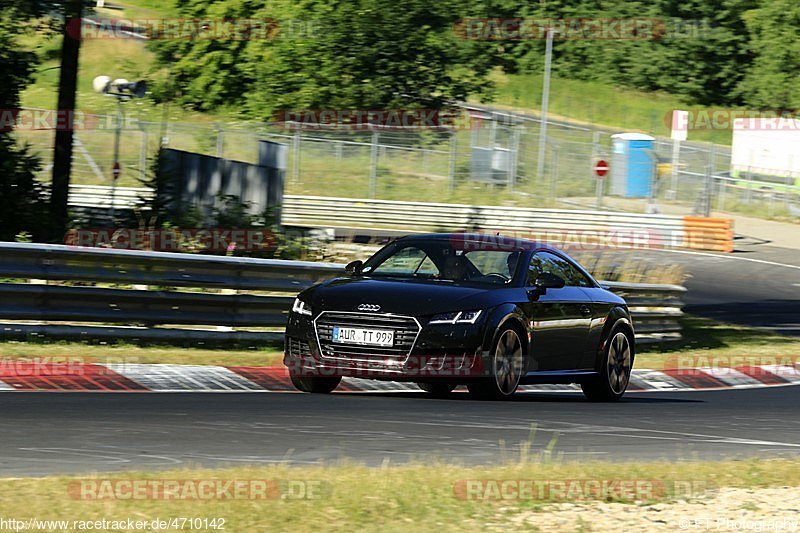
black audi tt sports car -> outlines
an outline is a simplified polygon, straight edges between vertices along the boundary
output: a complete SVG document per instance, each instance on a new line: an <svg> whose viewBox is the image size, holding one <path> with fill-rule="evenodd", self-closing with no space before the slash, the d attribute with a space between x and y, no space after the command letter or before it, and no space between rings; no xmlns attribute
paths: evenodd
<svg viewBox="0 0 800 533"><path fill-rule="evenodd" d="M314 286L300 293L294 302L286 330L284 359L294 385L301 391L327 393L338 386L343 376L415 382L426 392L442 397L462 383L478 398L510 398L520 385L536 383L579 383L589 400L618 400L626 391L635 355L635 340L631 316L624 300L600 286L582 267L561 251L531 241L484 234L427 234L400 238L383 247L365 262L355 261L346 266L347 275Z"/></svg>

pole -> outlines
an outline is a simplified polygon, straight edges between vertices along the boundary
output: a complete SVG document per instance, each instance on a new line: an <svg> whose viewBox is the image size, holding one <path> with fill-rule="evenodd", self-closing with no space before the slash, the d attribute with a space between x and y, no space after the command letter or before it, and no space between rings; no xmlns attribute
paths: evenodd
<svg viewBox="0 0 800 533"><path fill-rule="evenodd" d="M679 175L679 167L680 147L681 141L677 139L673 139L673 145L671 171L671 182L670 191L668 192L667 199L672 200L677 200L677 194Z"/></svg>
<svg viewBox="0 0 800 533"><path fill-rule="evenodd" d="M117 184L120 170L119 159L119 149L123 119L122 102L122 98L117 96L117 121L115 134L114 149L112 173L111 206L110 212L112 223L115 219L115 201Z"/></svg>
<svg viewBox="0 0 800 533"><path fill-rule="evenodd" d="M599 146L600 132L598 131L593 132L591 166L590 172L595 173L595 166L599 161ZM604 189L604 177L598 174L595 176L596 182L596 208L602 208Z"/></svg>
<svg viewBox="0 0 800 533"><path fill-rule="evenodd" d="M547 136L547 128L551 69L552 57L553 35L552 28L548 28L546 36L546 44L544 73L540 133L537 164L537 180L543 180L545 151Z"/></svg>
<svg viewBox="0 0 800 533"><path fill-rule="evenodd" d="M61 241L66 231L68 219L68 202L69 188L72 165L73 133L72 119L66 127L57 128L55 135L50 206L51 225L48 240ZM74 22L82 20L84 0L69 0L64 3L64 18L62 32L61 64L60 68L57 110L70 118L75 109L79 55L81 40L80 35L74 35L68 28L74 27Z"/></svg>

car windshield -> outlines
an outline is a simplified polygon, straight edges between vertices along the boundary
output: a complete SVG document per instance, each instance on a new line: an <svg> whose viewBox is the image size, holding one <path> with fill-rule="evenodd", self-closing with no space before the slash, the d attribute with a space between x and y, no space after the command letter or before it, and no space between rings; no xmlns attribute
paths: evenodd
<svg viewBox="0 0 800 533"><path fill-rule="evenodd" d="M491 286L506 286L512 281L516 272L521 253L520 249L511 249L489 244L473 243L452 239L450 240L416 240L395 242L382 249L366 262L362 270L362 274L374 277L392 277L415 278L454 283L479 284Z"/></svg>

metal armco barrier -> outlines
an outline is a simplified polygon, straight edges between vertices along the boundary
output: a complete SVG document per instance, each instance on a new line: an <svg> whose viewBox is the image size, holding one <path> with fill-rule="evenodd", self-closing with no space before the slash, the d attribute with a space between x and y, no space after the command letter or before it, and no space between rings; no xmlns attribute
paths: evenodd
<svg viewBox="0 0 800 533"><path fill-rule="evenodd" d="M112 192L112 188L108 186L71 184L69 188L69 206L75 208L92 208L97 209L110 208L112 204L112 198L115 209L132 209L143 206L147 200L153 199L154 194L153 190L149 188L118 187Z"/></svg>
<svg viewBox="0 0 800 533"><path fill-rule="evenodd" d="M701 221L715 221L710 225L726 222L731 230L731 221L727 219L709 219L664 215L582 210L571 210L469 205L308 196L284 195L282 210L282 224L286 226L333 228L344 233L359 232L381 234L438 231L500 231L552 240L569 233L580 233L579 238L592 238L590 234L620 235L632 241L633 246L664 248L693 248L722 251L733 251L733 232L710 231ZM603 237L597 236L598 242L602 243Z"/></svg>
<svg viewBox="0 0 800 533"><path fill-rule="evenodd" d="M138 251L129 251L18 243L0 243L0 298L0 336L8 338L40 337L101 340L156 341L168 343L207 342L262 344L282 338L280 330L266 331L259 328L281 328L296 293L316 282L343 274L343 265L337 264ZM624 295L631 306L639 339L644 342L680 338L681 294L686 290L681 286L605 283L614 291ZM132 288L64 285L64 281L123 286ZM242 295L235 291L250 291Z"/></svg>

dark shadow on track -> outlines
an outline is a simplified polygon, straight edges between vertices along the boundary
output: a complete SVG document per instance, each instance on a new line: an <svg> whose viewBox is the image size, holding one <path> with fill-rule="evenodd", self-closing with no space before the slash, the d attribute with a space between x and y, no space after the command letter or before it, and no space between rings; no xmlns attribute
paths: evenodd
<svg viewBox="0 0 800 533"><path fill-rule="evenodd" d="M691 403L705 403L705 401L682 398L649 398L642 395L638 395L634 392L627 394L618 402L597 403L586 400L580 392L572 393L555 393L521 392L516 393L510 401L500 401L482 400L473 398L467 393L456 392L445 397L439 398L430 396L423 392L358 392L336 391L336 396L358 396L392 398L415 399L433 402L452 401L462 402L466 401L489 405L499 405L530 402L545 403L554 403L598 405L610 405L623 403L650 404Z"/></svg>

